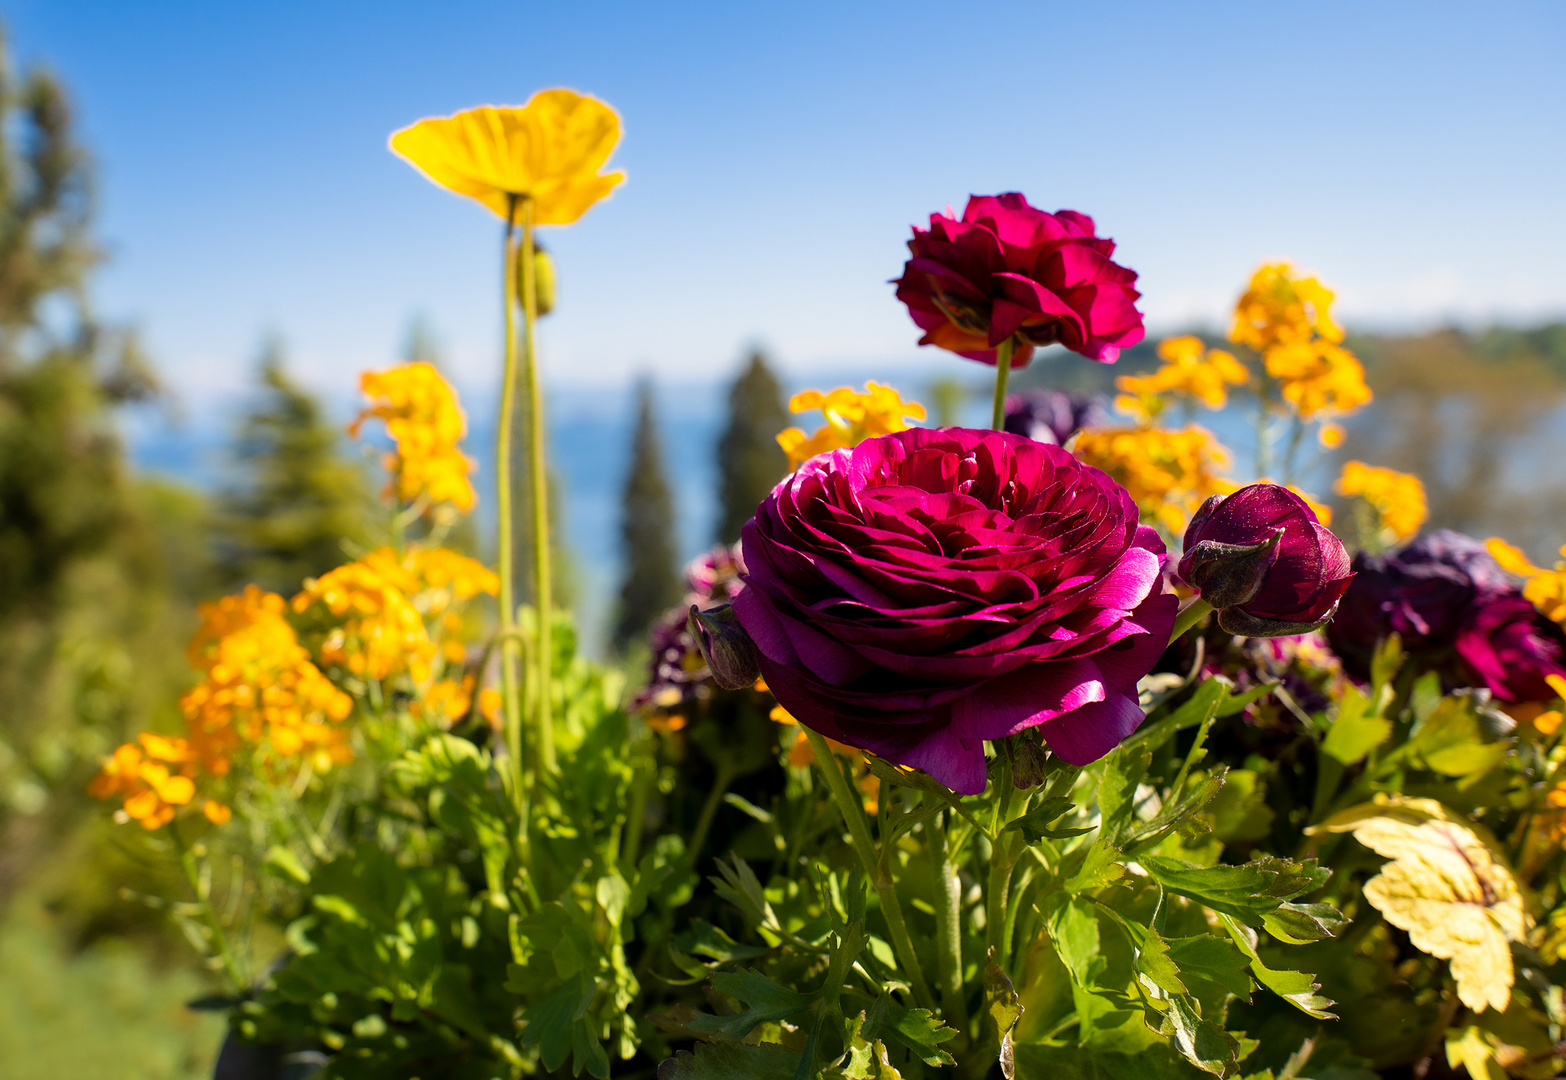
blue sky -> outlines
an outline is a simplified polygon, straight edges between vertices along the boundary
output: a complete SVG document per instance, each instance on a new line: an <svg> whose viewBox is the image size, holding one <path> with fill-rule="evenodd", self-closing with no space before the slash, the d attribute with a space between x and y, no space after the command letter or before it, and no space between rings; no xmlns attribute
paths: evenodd
<svg viewBox="0 0 1566 1080"><path fill-rule="evenodd" d="M1337 289L1344 318L1371 327L1538 317L1566 313L1566 9L1556 0L1533 3L828 4L210 3L0 0L16 58L47 63L68 83L99 168L100 230L112 256L95 289L104 313L140 324L159 366L190 404L244 385L263 331L280 330L308 381L334 394L350 390L357 370L391 360L416 314L428 320L465 385L491 382L498 352L498 223L485 210L434 188L384 149L387 133L418 118L481 103L521 103L536 89L561 84L598 95L621 110L626 134L614 160L630 180L576 226L547 234L561 274L561 308L544 329L545 377L560 387L619 384L638 369L685 381L728 372L747 342L762 341L794 372L862 369L924 358L886 280L899 273L909 224L974 192L1020 189L1038 205L1090 212L1141 278L1152 329L1218 322L1251 268L1262 258L1290 257Z"/></svg>

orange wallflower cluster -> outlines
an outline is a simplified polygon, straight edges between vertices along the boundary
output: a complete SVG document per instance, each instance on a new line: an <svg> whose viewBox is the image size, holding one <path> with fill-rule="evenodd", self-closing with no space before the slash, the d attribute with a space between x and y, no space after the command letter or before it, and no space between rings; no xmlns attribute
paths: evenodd
<svg viewBox="0 0 1566 1080"><path fill-rule="evenodd" d="M405 671L417 684L429 680L436 654L443 654L449 662L460 662L466 652L460 638L463 623L449 608L455 603L498 590L498 577L480 563L445 549L410 549L401 556L388 546L309 581L292 602L295 612L303 613L318 605L339 623L328 631L319 649L323 663L339 666L359 676L383 680ZM426 627L425 617L439 618L444 640L438 644Z"/></svg>
<svg viewBox="0 0 1566 1080"><path fill-rule="evenodd" d="M448 502L465 511L473 507L476 497L468 476L474 465L457 447L466 430L466 421L454 390L433 365L418 361L380 372L365 372L361 377L361 390L372 403L350 424L350 433L356 436L364 423L373 417L382 420L396 445L396 452L386 455L385 464L393 479L387 493L409 503L425 497L432 503Z"/></svg>
<svg viewBox="0 0 1566 1080"><path fill-rule="evenodd" d="M197 780L204 775L218 779L230 773L234 755L244 745L267 748L274 759L306 757L320 771L352 757L341 722L351 713L354 703L316 668L284 616L283 598L251 584L243 593L200 606L202 623L188 647L189 660L205 677L179 699L186 729L183 737L169 737L146 733L117 749L88 787L97 798L124 797L124 813L151 830L162 826L195 797ZM229 819L229 807L208 798L203 808L208 819L220 824Z"/></svg>
<svg viewBox="0 0 1566 1080"><path fill-rule="evenodd" d="M1260 352L1267 373L1278 381L1280 394L1304 418L1346 414L1372 400L1360 361L1341 346L1343 331L1329 316L1333 294L1313 278L1297 277L1288 262L1260 266L1237 303L1230 339Z"/></svg>
<svg viewBox="0 0 1566 1080"><path fill-rule="evenodd" d="M1079 433L1073 453L1083 462L1103 470L1129 491L1145 520L1153 521L1175 535L1183 530L1188 518L1208 496L1223 491L1223 482L1214 471L1229 464L1228 452L1207 430L1193 424L1182 430L1131 428L1088 430Z"/></svg>
<svg viewBox="0 0 1566 1080"><path fill-rule="evenodd" d="M1156 350L1164 365L1148 375L1117 377L1116 386L1121 392L1115 403L1119 410L1146 424L1162 411L1168 394L1181 395L1197 399L1210 409L1222 409L1227 403L1228 386L1246 384L1250 379L1250 372L1233 355L1223 350L1209 349L1196 336L1181 336L1163 341Z"/></svg>
<svg viewBox="0 0 1566 1080"><path fill-rule="evenodd" d="M854 782L860 791L866 812L872 814L878 813L880 778L870 771L864 753L860 750L827 737L826 741L834 754L848 760L852 768ZM790 767L807 768L816 761L815 751L794 716L780 704L771 709L770 720L794 728L793 743L785 741Z"/></svg>
<svg viewBox="0 0 1566 1080"><path fill-rule="evenodd" d="M1429 513L1423 484L1417 476L1385 468L1376 467L1354 460L1345 463L1335 489L1341 496L1362 498L1375 512L1382 527L1397 541L1408 540L1417 534Z"/></svg>
<svg viewBox="0 0 1566 1080"><path fill-rule="evenodd" d="M924 407L916 402L903 402L895 388L869 381L863 394L848 387L840 387L827 394L812 390L795 395L790 401L790 410L796 413L817 409L824 413L827 423L809 437L798 427L788 428L777 436L777 441L788 456L791 470L818 454L841 448L852 447L867 438L905 430L909 427L907 419L922 420L927 416Z"/></svg>
<svg viewBox="0 0 1566 1080"><path fill-rule="evenodd" d="M1558 561L1552 570L1534 566L1521 550L1497 537L1486 540L1486 549L1508 572L1526 578L1523 588L1524 595L1548 618L1566 628L1566 561ZM1559 552L1566 560L1566 545Z"/></svg>

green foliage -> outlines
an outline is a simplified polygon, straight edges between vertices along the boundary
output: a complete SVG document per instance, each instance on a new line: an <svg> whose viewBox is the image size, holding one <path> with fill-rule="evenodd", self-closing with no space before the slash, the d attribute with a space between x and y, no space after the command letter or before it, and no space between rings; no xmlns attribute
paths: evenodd
<svg viewBox="0 0 1566 1080"><path fill-rule="evenodd" d="M665 472L661 442L657 432L653 389L650 380L643 380L637 389L637 422L633 438L631 463L623 491L621 528L624 574L619 597L619 609L613 637L615 646L621 649L644 634L653 621L678 603L683 592L676 565L674 505Z"/></svg>
<svg viewBox="0 0 1566 1080"><path fill-rule="evenodd" d="M224 591L235 591L252 582L288 596L307 578L320 575L345 561L345 551L360 551L372 545L374 502L362 465L343 456L341 432L327 420L318 401L290 377L280 341L267 341L258 366L259 396L237 430L233 451L238 475L222 497L216 525L217 559Z"/></svg>
<svg viewBox="0 0 1566 1080"><path fill-rule="evenodd" d="M732 385L729 397L729 420L716 448L720 473L717 539L724 544L738 541L742 525L752 517L759 504L787 471L787 458L776 442L776 435L790 425L781 388L764 355L758 351L751 354L745 368Z"/></svg>

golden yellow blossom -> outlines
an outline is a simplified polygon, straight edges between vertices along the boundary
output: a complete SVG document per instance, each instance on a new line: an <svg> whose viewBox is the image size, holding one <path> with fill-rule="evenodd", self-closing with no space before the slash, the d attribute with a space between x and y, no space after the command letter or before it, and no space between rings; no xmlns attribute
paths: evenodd
<svg viewBox="0 0 1566 1080"><path fill-rule="evenodd" d="M1497 537L1486 540L1486 549L1506 571L1527 579L1523 587L1523 594L1548 618L1566 628L1566 561L1558 561L1553 569L1544 569L1533 565L1521 550ZM1566 545L1560 549L1560 553L1566 560Z"/></svg>
<svg viewBox="0 0 1566 1080"><path fill-rule="evenodd" d="M1214 471L1229 464L1229 453L1206 429L1192 425L1181 431L1140 428L1087 430L1078 434L1074 453L1083 462L1103 470L1129 491L1145 521L1157 522L1172 534L1182 531L1187 520L1206 498L1221 491L1223 483Z"/></svg>
<svg viewBox="0 0 1566 1080"><path fill-rule="evenodd" d="M1381 526L1397 541L1407 540L1417 534L1428 514L1424 487L1418 477L1390 469L1370 466L1356 459L1345 463L1335 489L1339 495L1363 498L1376 512Z"/></svg>
<svg viewBox="0 0 1566 1080"><path fill-rule="evenodd" d="M193 756L185 739L142 733L137 741L123 744L105 762L88 787L89 794L98 799L122 796L125 816L151 831L171 822L180 807L189 803L195 795Z"/></svg>
<svg viewBox="0 0 1566 1080"><path fill-rule="evenodd" d="M1334 449L1341 445L1345 437L1345 430L1342 425L1334 422L1324 422L1319 428L1317 434L1318 440L1323 447L1329 449Z"/></svg>
<svg viewBox="0 0 1566 1080"><path fill-rule="evenodd" d="M818 408L824 413L827 423L808 437L801 428L792 427L779 434L776 440L788 456L791 470L818 454L841 448L852 447L867 438L907 430L907 419L922 420L927 416L924 407L916 402L903 402L895 388L869 381L863 394L848 387L840 387L827 394L812 390L795 395L790 401L790 411L798 413Z"/></svg>
<svg viewBox="0 0 1566 1080"><path fill-rule="evenodd" d="M1217 349L1209 350L1196 336L1181 336L1163 341L1158 347L1158 354L1164 362L1161 367L1145 376L1122 376L1116 379L1116 387L1123 393L1115 401L1117 408L1144 423L1161 413L1165 394L1173 394L1195 398L1211 409L1222 409L1227 403L1227 388L1231 385L1242 385L1250 380L1250 372L1231 353Z"/></svg>
<svg viewBox="0 0 1566 1080"><path fill-rule="evenodd" d="M445 618L452 604L498 590L497 576L477 561L445 549L411 548L400 556L393 548L385 547L308 582L292 602L293 609L301 614L319 605L337 623L326 634L319 649L323 663L340 666L357 675L383 680L405 671L418 684L431 678L432 662L443 649L430 634L425 618L439 619L440 628L452 634L454 624ZM462 660L466 649L454 657L448 649L447 659ZM455 623L455 632L461 632L460 620Z"/></svg>
<svg viewBox="0 0 1566 1080"><path fill-rule="evenodd" d="M1254 273L1245 292L1237 302L1230 340L1263 353L1276 346L1303 343L1319 337L1331 343L1341 342L1344 334L1330 316L1329 307L1335 295L1313 278L1296 277L1291 264L1283 262L1262 265Z"/></svg>
<svg viewBox="0 0 1566 1080"><path fill-rule="evenodd" d="M266 745L279 757L307 755L320 771L352 758L342 721L352 712L353 702L316 668L285 617L284 599L251 585L242 593L200 607L203 623L187 649L192 664L205 673L204 679L183 695L180 702L191 748L205 771L220 777L229 771L231 755L241 742Z"/></svg>
<svg viewBox="0 0 1566 1080"><path fill-rule="evenodd" d="M1373 398L1365 379L1364 369L1357 358L1340 346L1323 341L1277 345L1263 353L1263 362L1268 373L1279 381L1281 394L1303 418L1309 419L1320 414L1342 415L1357 409Z"/></svg>
<svg viewBox="0 0 1566 1080"><path fill-rule="evenodd" d="M366 372L360 377L361 390L371 402L350 425L349 432L356 436L364 423L371 418L383 420L397 450L385 456L384 465L392 477L387 493L409 503L424 497L434 503L449 502L462 510L472 509L476 497L468 476L474 465L457 447L466 432L466 420L454 390L433 365L417 361L379 372Z"/></svg>
<svg viewBox="0 0 1566 1080"><path fill-rule="evenodd" d="M620 137L619 115L603 101L559 88L539 92L523 107L481 106L448 117L424 119L391 135L389 147L436 184L479 201L504 219L521 220L519 199L532 199L535 225L569 225L625 178L623 172L600 173Z"/></svg>

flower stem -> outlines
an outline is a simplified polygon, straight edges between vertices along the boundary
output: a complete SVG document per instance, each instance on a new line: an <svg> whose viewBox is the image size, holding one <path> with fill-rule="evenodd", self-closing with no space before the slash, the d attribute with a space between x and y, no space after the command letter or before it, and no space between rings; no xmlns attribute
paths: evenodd
<svg viewBox="0 0 1566 1080"><path fill-rule="evenodd" d="M939 816L927 827L936 880L937 953L939 990L944 1017L965 1039L968 1035L969 1019L965 995L963 991L963 968L961 948L960 902L961 886L957 873L950 861L946 831Z"/></svg>
<svg viewBox="0 0 1566 1080"><path fill-rule="evenodd" d="M871 836L862 804L846 778L825 738L807 726L801 725L812 748L817 765L825 777L849 832L852 844L868 877L876 890L898 960L911 985L916 1002L921 1007L934 1011L935 1003L907 930L894 882L888 870L880 865L876 845Z"/></svg>
<svg viewBox="0 0 1566 1080"><path fill-rule="evenodd" d="M198 905L213 936L213 943L217 949L224 968L237 994L244 995L249 991L249 983L230 944L216 912L211 903L209 891L203 886L194 853L185 842L179 831L177 822L170 822L170 830L180 857L180 862Z"/></svg>
<svg viewBox="0 0 1566 1080"><path fill-rule="evenodd" d="M1014 350L1014 337L1009 337L997 347L997 368L993 409L993 418L992 427L996 430L1004 430L1006 388Z"/></svg>
<svg viewBox="0 0 1566 1080"><path fill-rule="evenodd" d="M1211 605L1197 596L1179 611L1169 641L1171 645L1185 634L1197 621L1213 610Z"/></svg>
<svg viewBox="0 0 1566 1080"><path fill-rule="evenodd" d="M536 678L538 742L538 780L555 770L555 753L551 713L552 643L552 616L547 477L545 449L544 414L535 336L537 308L536 258L533 231L534 204L530 197L522 197L522 272L523 334L525 345L524 369L528 384L530 418L530 468L537 634Z"/></svg>
<svg viewBox="0 0 1566 1080"><path fill-rule="evenodd" d="M519 686L520 646L516 615L511 464L517 376L517 362L514 320L516 258L514 236L515 201L513 197L504 233L503 256L504 363L496 453L498 532L498 560L501 655L500 672L506 738L512 761L513 796L520 816L525 820L524 755L521 690Z"/></svg>

